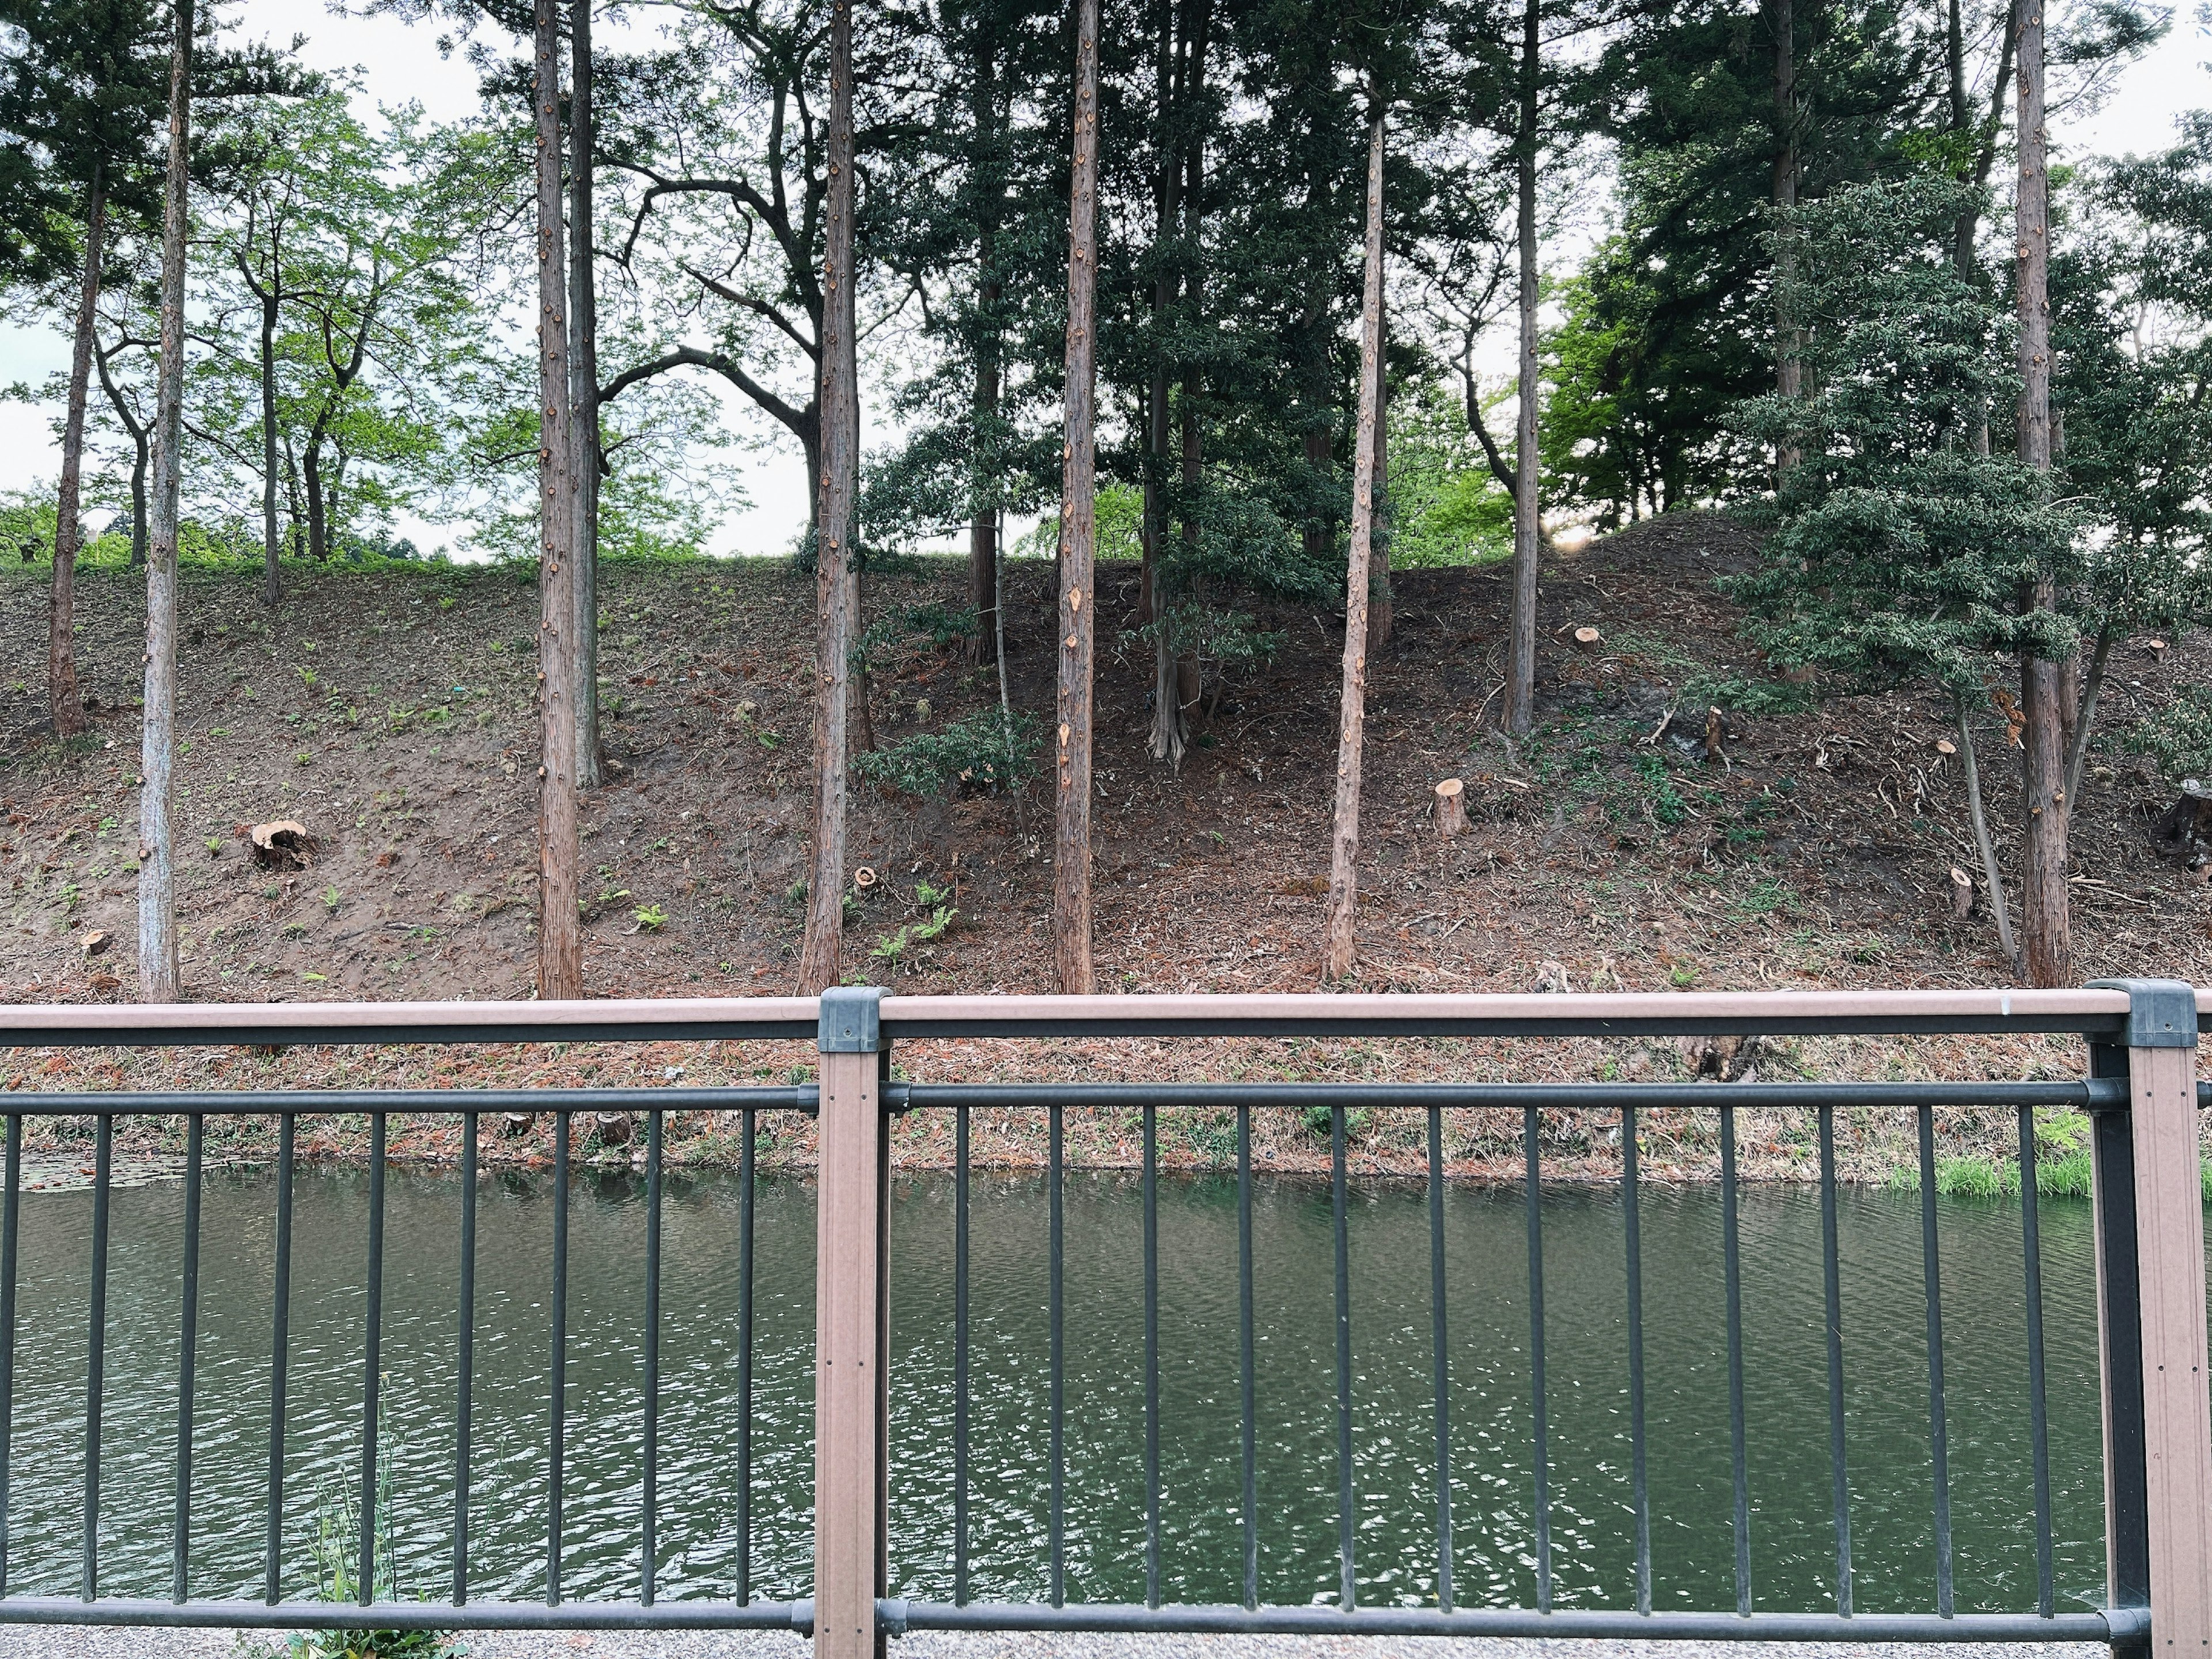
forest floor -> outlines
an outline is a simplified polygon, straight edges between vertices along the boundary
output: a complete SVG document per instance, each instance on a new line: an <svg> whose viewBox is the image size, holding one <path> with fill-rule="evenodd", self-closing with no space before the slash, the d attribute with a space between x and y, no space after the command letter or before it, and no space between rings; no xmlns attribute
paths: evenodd
<svg viewBox="0 0 2212 1659"><path fill-rule="evenodd" d="M1802 715L1728 715L1724 761L1705 759L1701 710L1658 733L1687 690L1759 668L1712 580L1753 556L1751 537L1721 516L1684 513L1552 556L1542 584L1539 730L1516 747L1493 731L1508 591L1498 568L1401 572L1392 641L1370 665L1358 989L1407 991L1990 986L2009 979L1986 915L1952 918L1949 869L1977 870L1947 717L1926 692L1833 699ZM185 573L179 717L180 929L186 994L211 1000L528 997L535 958L535 587L528 572L428 565L374 570L289 568L281 605L263 609L251 573ZM621 771L585 802L586 979L592 996L786 994L804 920L812 578L766 559L608 568L601 635L607 746ZM1136 567L1102 568L1096 805L1096 963L1104 990L1299 991L1316 987L1334 771L1341 619L1318 605L1255 605L1273 655L1215 688L1179 775L1146 758L1150 647L1135 639ZM0 577L0 1002L126 1000L133 982L136 769L143 585L124 572L81 575L79 654L94 733L62 744L44 731L44 568ZM878 878L857 896L848 963L900 991L1037 991L1049 987L1049 796L918 801L855 787L851 858ZM0 1088L781 1082L809 1073L805 1044L766 1042L415 1049L0 1052ZM1688 1078L1700 1058L1678 1042L1107 1040L1075 1042L927 1042L897 1056L912 1078ZM2145 827L2171 795L2134 757L2099 748L2073 823L2073 910L2080 974L2212 978L2212 887L2154 855ZM1761 1076L2016 1077L2078 1076L2084 1056L2070 1040L1837 1038L1769 1043L1735 1058ZM997 703L996 672L916 635L881 661L871 701L877 740L887 744ZM1051 708L1053 568L1020 561L1008 569L1008 657L1016 708ZM2117 732L2212 670L2212 645L2118 644L2101 723ZM1704 1176L1717 1156L1711 1114L1649 1124L1646 1166L1662 1179ZM963 597L964 567L949 560L867 580L868 616ZM1468 1115L1448 1140L1455 1172L1504 1178L1516 1168L1518 1126ZM1598 1176L1616 1156L1595 1114L1547 1119L1547 1168ZM1911 1124L1869 1119L1840 1126L1845 1166L1875 1179L1910 1160ZM1745 1114L1747 1170L1796 1175L1812 1153L1808 1125ZM1412 1113L1354 1124L1355 1168L1411 1172L1421 1145ZM1179 1112L1162 1129L1168 1164L1212 1168L1233 1152L1226 1123ZM255 865L246 826L297 818L315 841L313 868L280 876ZM1020 1165L1037 1155L1041 1112L977 1119L978 1160ZM1323 1168L1327 1139L1290 1117L1258 1126L1256 1153L1283 1170ZM2015 870L2016 754L1993 734L1982 745L2008 870ZM1070 1156L1097 1165L1134 1157L1136 1118L1071 1122ZM736 1119L698 1113L678 1125L672 1155L711 1164L734 1155ZM2002 1165L2012 1122L1944 1121L1945 1156ZM902 1163L949 1159L950 1126L913 1114L897 1131ZM1441 842L1428 823L1431 787L1465 778L1471 830ZM796 1118L762 1127L771 1164L805 1164L811 1133ZM447 1156L453 1130L427 1120L395 1133L401 1156ZM951 893L952 927L925 945L897 941L931 911L921 884ZM544 1120L498 1155L542 1158L551 1137ZM334 1121L302 1144L340 1152L355 1131ZM257 1156L262 1133L248 1125L224 1149Z"/></svg>

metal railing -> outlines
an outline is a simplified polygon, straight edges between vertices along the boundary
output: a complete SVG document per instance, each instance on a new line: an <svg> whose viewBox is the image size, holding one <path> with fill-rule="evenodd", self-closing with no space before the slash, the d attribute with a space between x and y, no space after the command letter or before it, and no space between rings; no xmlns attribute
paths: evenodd
<svg viewBox="0 0 2212 1659"><path fill-rule="evenodd" d="M0 1198L0 1622L308 1628L806 1628L806 1605L751 1598L754 1123L763 1111L812 1110L811 1086L728 1088L0 1094L5 1121L5 1195ZM737 1547L736 1595L663 1601L657 1597L664 1122L675 1111L735 1112L743 1126L734 1460ZM635 1112L644 1119L647 1228L641 1287L645 1306L635 1600L574 1601L565 1595L570 1120L578 1112ZM550 1326L544 1401L548 1504L541 1601L475 1600L471 1585L480 1118L505 1111L555 1115ZM379 1526L388 1121L394 1115L458 1118L461 1180L453 1338L456 1357L449 1594L435 1602L380 1596ZM276 1127L268 1435L261 1600L203 1599L193 1595L193 1464L205 1122L210 1116L272 1118ZM182 1115L186 1121L169 1598L102 1595L100 1559L111 1207L116 1121ZM366 1118L368 1154L357 1468L349 1603L288 1596L285 1526L297 1130L301 1120L345 1115ZM9 1594L19 1267L25 1120L91 1117L94 1157L77 1596L27 1596ZM814 1035L816 1008L811 999L706 1002L0 1008L0 1044L300 1044L758 1038Z"/></svg>
<svg viewBox="0 0 2212 1659"><path fill-rule="evenodd" d="M780 1088L0 1096L8 1134L4 1215L0 1215L0 1620L289 1626L810 1628L824 1656L879 1652L884 1637L910 1629L1372 1633L1897 1641L2087 1640L2142 1650L2212 1647L2212 1396L2208 1396L2197 1033L2210 1010L2187 987L2150 981L2074 991L1571 996L889 997L867 988L810 1000L0 1009L0 1045L529 1042L812 1036L819 1052L818 1085ZM2088 1075L2077 1082L1733 1084L932 1084L892 1079L893 1043L933 1037L2076 1034L2089 1042ZM1999 1107L2018 1117L2025 1339L2035 1548L2034 1602L2002 1612L1961 1611L1955 1591L1937 1229L1934 1110ZM1936 1603L1921 1612L1867 1613L1854 1607L1834 1140L1836 1113L1903 1108L1915 1116ZM1647 1469L1638 1113L1684 1107L1717 1112L1721 1164L1734 1607L1700 1612L1656 1609ZM1833 1601L1827 1610L1759 1611L1753 1603L1739 1206L1737 1114L1751 1109L1799 1109L1817 1120ZM1541 1209L1542 1115L1552 1108L1617 1115L1624 1224L1633 1606L1617 1612L1554 1607ZM1443 1123L1446 1110L1518 1112L1525 1193L1535 1601L1533 1607L1468 1607L1455 1595ZM1211 1108L1236 1115L1240 1600L1201 1607L1163 1599L1158 1115L1164 1108ZM1431 1322L1434 1595L1429 1606L1361 1606L1355 1509L1347 1114L1407 1111L1424 1132ZM1337 1606L1267 1606L1259 1573L1253 1214L1254 1114L1282 1109L1327 1114L1333 1279ZM742 1113L740 1299L734 1458L740 1565L734 1596L657 1596L663 1118L670 1109ZM1067 1597L1064 1192L1070 1107L1140 1114L1144 1288L1144 1588L1141 1602L1089 1603ZM970 1596L970 1114L1044 1105L1048 1206L1048 1504L1040 1601L979 1601ZM374 1600L386 1121L390 1114L458 1114L464 1126L451 1583L447 1600ZM579 1109L644 1115L647 1226L637 1562L634 1599L577 1601L563 1595L568 1115ZM549 1525L542 1597L471 1599L470 1515L477 1116L487 1110L554 1111L556 1135L550 1341L544 1378ZM365 1599L351 1607L284 1598L281 1537L294 1129L305 1115L362 1112L369 1119L368 1242L363 1310L356 1583ZM216 1114L269 1114L278 1122L266 1570L260 1601L195 1599L190 1592L199 1206L204 1118ZM175 1508L169 1600L98 1594L102 1362L113 1123L129 1115L187 1117ZM23 1121L27 1115L95 1119L82 1594L73 1598L7 1594L9 1480ZM953 1559L951 1599L890 1598L890 1120L908 1111L954 1115ZM755 1116L765 1109L817 1114L813 1596L751 1600L753 1196ZM2062 1613L2054 1580L2036 1164L2037 1109L2085 1111L2091 1121L2109 1606Z"/></svg>

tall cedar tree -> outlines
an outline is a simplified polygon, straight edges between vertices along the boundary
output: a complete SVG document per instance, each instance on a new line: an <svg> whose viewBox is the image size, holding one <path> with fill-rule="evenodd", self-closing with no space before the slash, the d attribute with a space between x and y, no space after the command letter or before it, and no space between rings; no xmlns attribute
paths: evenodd
<svg viewBox="0 0 2212 1659"><path fill-rule="evenodd" d="M2029 0L2016 11L2018 75L2016 231L2019 396L2017 430L2020 459L2046 477L2051 471L2049 189L2045 125L2044 14L2042 5ZM2064 724L2060 696L2061 664L2032 649L2023 654L2021 707L2025 714L2026 852L2021 895L2025 963L2028 982L2041 988L2069 985L2073 977L2068 878L2068 822L2070 808L2064 792ZM2039 612L2056 611L2057 584L2048 569L2038 572L2024 600Z"/></svg>
<svg viewBox="0 0 2212 1659"><path fill-rule="evenodd" d="M572 523L574 493L564 244L559 73L560 35L556 0L535 0L533 52L534 166L538 301L540 603L538 699L541 730L539 854L538 996L545 1000L574 1000L582 997L575 670L579 632Z"/></svg>
<svg viewBox="0 0 2212 1659"><path fill-rule="evenodd" d="M810 995L838 983L845 881L848 725L850 708L850 665L858 605L858 562L854 544L859 448L854 220L854 210L852 14L850 0L832 0L827 182L821 289L820 471L817 521L817 699L813 726L814 812L807 921L799 971L799 991Z"/></svg>
<svg viewBox="0 0 2212 1659"><path fill-rule="evenodd" d="M592 0L570 0L572 61L569 106L570 362L574 501L571 508L573 586L576 600L574 662L578 787L593 789L602 781L602 750L598 692L598 544L602 464L599 404L595 255L595 65L592 31Z"/></svg>
<svg viewBox="0 0 2212 1659"><path fill-rule="evenodd" d="M1796 204L1800 169L1793 0L1765 0L1772 38L1774 147L1772 198L1778 219L1785 218ZM1778 247L1775 295L1776 393L1784 400L1797 398L1802 388L1801 343L1785 297L1792 284L1786 265L1790 244L1784 238ZM1778 455L1778 466L1786 469L1796 458L1786 448Z"/></svg>
<svg viewBox="0 0 2212 1659"><path fill-rule="evenodd" d="M193 0L175 0L169 93L168 147L164 190L160 302L161 348L149 528L139 833L139 987L142 1001L161 1003L179 1000L173 808L175 745L179 531L189 202L190 107L193 34Z"/></svg>
<svg viewBox="0 0 2212 1659"><path fill-rule="evenodd" d="M1541 7L1539 0L1524 0L1518 69L1518 112L1516 133L1516 220L1519 260L1517 310L1519 331L1513 573L1504 705L1506 731L1516 736L1528 734L1534 724L1539 568L1541 544L1539 446L1538 286L1539 267L1536 203L1541 81Z"/></svg>
<svg viewBox="0 0 2212 1659"><path fill-rule="evenodd" d="M1060 587L1058 619L1055 778L1054 901L1052 938L1057 989L1066 994L1090 994L1093 989L1091 811L1092 774L1095 511L1094 456L1098 179L1098 0L1076 0L1076 59L1073 96L1062 494L1059 547Z"/></svg>
<svg viewBox="0 0 2212 1659"><path fill-rule="evenodd" d="M1362 309L1359 409L1356 434L1335 796L1331 838L1331 868L1325 919L1322 974L1328 981L1342 981L1354 968L1365 668L1369 644L1370 563L1373 538L1381 397L1385 112L1378 104L1370 118L1365 200L1364 276Z"/></svg>

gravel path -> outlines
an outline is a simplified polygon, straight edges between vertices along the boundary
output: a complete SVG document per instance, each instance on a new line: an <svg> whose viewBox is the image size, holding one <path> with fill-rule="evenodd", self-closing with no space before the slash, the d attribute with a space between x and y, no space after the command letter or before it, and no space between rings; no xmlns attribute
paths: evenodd
<svg viewBox="0 0 2212 1659"><path fill-rule="evenodd" d="M1194 1637L968 1635L924 1632L890 1643L890 1659L1929 1659L1950 1650L1931 1644L1724 1644L1306 1637ZM468 1659L809 1659L810 1646L799 1637L776 1632L652 1634L530 1632L483 1634L467 1639ZM64 1626L38 1628L0 1626L0 1659L252 1659L278 1651L276 1638L224 1631L140 1631ZM1992 1644L1976 1648L1976 1659L2109 1659L2100 1644Z"/></svg>

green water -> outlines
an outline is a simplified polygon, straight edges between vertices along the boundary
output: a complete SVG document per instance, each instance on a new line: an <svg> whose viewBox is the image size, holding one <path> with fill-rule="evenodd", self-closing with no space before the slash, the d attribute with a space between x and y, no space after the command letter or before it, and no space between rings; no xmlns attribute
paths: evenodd
<svg viewBox="0 0 2212 1659"><path fill-rule="evenodd" d="M1859 1610L1932 1610L1935 1577L1918 1198L1856 1191L1840 1200L1851 1516ZM1808 1191L1751 1188L1741 1206L1753 1583L1761 1609L1825 1611L1834 1595L1818 1204ZM1713 1190L1648 1188L1642 1202L1655 1606L1735 1607L1719 1195ZM1534 1603L1526 1214L1516 1189L1462 1188L1446 1199L1455 1580L1461 1605ZM1617 1194L1564 1188L1543 1200L1553 1563L1559 1607L1633 1605L1623 1220ZM1170 1601L1231 1601L1242 1595L1235 1186L1230 1182L1164 1180L1159 1189L1164 1595ZM1428 1209L1419 1185L1357 1185L1350 1222L1358 1573L1364 1602L1420 1601L1436 1590ZM1079 1173L1066 1188L1067 1599L1141 1600L1145 1537L1141 1211L1133 1177ZM2036 1592L2018 1204L1944 1199L1939 1214L1959 1607L2031 1610ZM1263 1178L1255 1189L1259 1557L1263 1601L1334 1599L1338 1579L1332 1239L1326 1186ZM976 1177L972 1227L972 1596L1021 1600L1046 1593L1048 1475L1047 1195L1041 1178ZM730 1595L737 1589L738 1186L732 1178L671 1176L665 1199L659 1510L661 1595ZM571 1596L632 1596L637 1589L646 1210L641 1178L591 1176L572 1189L564 1585ZM544 1177L496 1176L481 1186L471 1592L535 1597L544 1590L551 1186ZM273 1176L211 1173L205 1185L191 1589L196 1596L259 1595L266 1481ZM112 1194L100 1583L103 1595L168 1594L183 1191L164 1181ZM449 1584L459 1180L395 1170L389 1178L382 1349L399 1576L404 1592L442 1597ZM10 1593L77 1591L91 1197L82 1189L27 1192L22 1206ZM367 1176L303 1170L296 1187L285 1540L287 1594L314 1592L312 1537L358 1468ZM949 1177L900 1177L894 1194L892 1593L949 1600L952 1573L953 1186ZM813 1190L801 1181L764 1181L757 1199L752 1593L805 1595L810 1583ZM2061 1607L2100 1600L2103 1553L2089 1207L2049 1200L2042 1206L2051 1455Z"/></svg>

